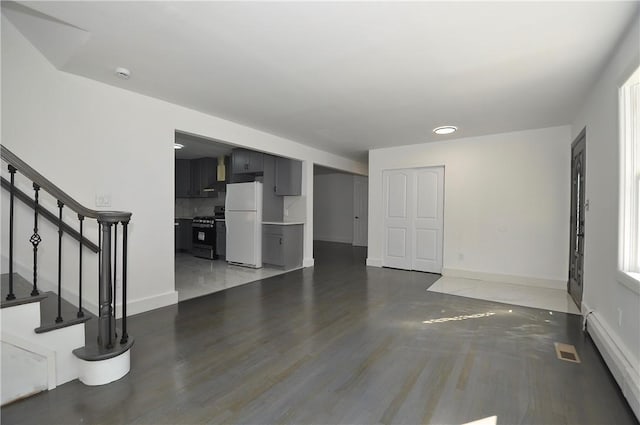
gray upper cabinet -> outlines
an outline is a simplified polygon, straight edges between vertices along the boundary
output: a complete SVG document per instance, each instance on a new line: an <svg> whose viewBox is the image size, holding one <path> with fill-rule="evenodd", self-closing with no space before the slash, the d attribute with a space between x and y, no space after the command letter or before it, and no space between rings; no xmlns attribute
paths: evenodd
<svg viewBox="0 0 640 425"><path fill-rule="evenodd" d="M219 185L217 183L217 158L201 158L193 161L197 164L192 174L196 187L193 187L197 197L217 197Z"/></svg>
<svg viewBox="0 0 640 425"><path fill-rule="evenodd" d="M226 183L217 181L217 158L200 158L191 160L183 159L176 159L175 164L175 194L176 198L198 198L217 197L219 192L225 190Z"/></svg>
<svg viewBox="0 0 640 425"><path fill-rule="evenodd" d="M276 157L275 164L275 184L274 191L276 195L286 196L295 196L301 194L302 164L301 161L294 160L280 157Z"/></svg>
<svg viewBox="0 0 640 425"><path fill-rule="evenodd" d="M244 149L234 149L232 153L232 170L234 174L252 173L254 174L263 172L263 155L262 153Z"/></svg>
<svg viewBox="0 0 640 425"><path fill-rule="evenodd" d="M276 173L275 169L276 165L276 157L264 154L264 161L263 188L263 221L273 221L277 222L283 220L283 197L276 195Z"/></svg>
<svg viewBox="0 0 640 425"><path fill-rule="evenodd" d="M175 198L186 198L192 196L191 173L191 161L186 159L175 159Z"/></svg>

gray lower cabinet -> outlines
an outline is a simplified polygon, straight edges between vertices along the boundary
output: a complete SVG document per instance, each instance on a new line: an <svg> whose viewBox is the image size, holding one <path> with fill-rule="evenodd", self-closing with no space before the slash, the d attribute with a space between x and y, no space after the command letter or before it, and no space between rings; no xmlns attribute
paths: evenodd
<svg viewBox="0 0 640 425"><path fill-rule="evenodd" d="M298 268L302 266L303 252L303 224L289 225L281 225L265 224L263 227L263 249L262 256L263 263L288 269Z"/></svg>
<svg viewBox="0 0 640 425"><path fill-rule="evenodd" d="M178 225L175 225L175 252L190 252L192 248L192 219L176 219L175 222Z"/></svg>
<svg viewBox="0 0 640 425"><path fill-rule="evenodd" d="M220 259L226 257L226 221L216 221L216 253Z"/></svg>

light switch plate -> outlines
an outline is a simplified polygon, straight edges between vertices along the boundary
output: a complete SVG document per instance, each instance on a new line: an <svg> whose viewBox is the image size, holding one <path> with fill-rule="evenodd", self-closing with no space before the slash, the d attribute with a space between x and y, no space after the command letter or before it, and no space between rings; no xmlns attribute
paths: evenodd
<svg viewBox="0 0 640 425"><path fill-rule="evenodd" d="M95 198L95 206L98 207L111 207L111 194L97 194Z"/></svg>

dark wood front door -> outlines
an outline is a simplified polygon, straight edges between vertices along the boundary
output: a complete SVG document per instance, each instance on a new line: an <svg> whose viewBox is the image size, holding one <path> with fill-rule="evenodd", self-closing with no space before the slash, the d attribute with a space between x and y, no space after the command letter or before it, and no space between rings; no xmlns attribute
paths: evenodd
<svg viewBox="0 0 640 425"><path fill-rule="evenodd" d="M572 144L571 167L571 203L570 236L570 249L569 268L568 291L571 296L580 309L583 291L584 240L585 234L585 188L586 132L584 129Z"/></svg>

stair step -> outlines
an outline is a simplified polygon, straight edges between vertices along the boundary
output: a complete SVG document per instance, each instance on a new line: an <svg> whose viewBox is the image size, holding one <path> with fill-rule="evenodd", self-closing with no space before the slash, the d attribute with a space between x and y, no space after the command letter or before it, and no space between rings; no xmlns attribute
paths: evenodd
<svg viewBox="0 0 640 425"><path fill-rule="evenodd" d="M35 333L42 333L85 322L97 317L88 311L83 309L83 316L78 318L78 307L63 299L61 299L61 315L64 321L57 323L55 321L58 315L57 308L57 295L53 292L47 292L47 298L41 302L41 326L35 329Z"/></svg>
<svg viewBox="0 0 640 425"><path fill-rule="evenodd" d="M109 349L104 349L99 346L96 341L87 344L83 347L73 350L73 354L80 359L88 361L93 361L106 360L117 356L125 352L131 348L134 343L134 339L130 336L127 342L123 344L120 343L120 335L122 334L120 329L116 329L117 338L113 348Z"/></svg>
<svg viewBox="0 0 640 425"><path fill-rule="evenodd" d="M13 284L15 299L11 300L7 300L6 298L9 292L9 273L5 273L0 276L0 289L1 297L0 308L4 308L19 305L42 301L48 296L40 291L39 295L32 296L31 293L33 288L32 284L17 273L13 273Z"/></svg>
<svg viewBox="0 0 640 425"><path fill-rule="evenodd" d="M77 324L84 323L91 319L91 317L86 315L82 317L76 317L71 319L67 319L60 322L55 322L55 320L51 323L44 324L34 330L37 333L43 333Z"/></svg>

